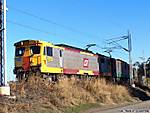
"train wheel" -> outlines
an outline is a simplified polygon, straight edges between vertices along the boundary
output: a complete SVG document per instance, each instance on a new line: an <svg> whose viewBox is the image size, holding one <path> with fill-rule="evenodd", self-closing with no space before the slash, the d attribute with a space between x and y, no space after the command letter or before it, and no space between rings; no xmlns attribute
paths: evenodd
<svg viewBox="0 0 150 113"><path fill-rule="evenodd" d="M37 76L41 76L41 74L40 70L37 70L35 74Z"/></svg>
<svg viewBox="0 0 150 113"><path fill-rule="evenodd" d="M16 79L19 81L17 82L21 82L23 79L23 73L18 73L16 76Z"/></svg>

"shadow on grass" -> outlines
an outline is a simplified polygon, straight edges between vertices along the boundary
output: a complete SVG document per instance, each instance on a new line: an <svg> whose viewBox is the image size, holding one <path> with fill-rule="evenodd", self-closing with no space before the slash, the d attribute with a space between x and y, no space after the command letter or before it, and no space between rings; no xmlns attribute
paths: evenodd
<svg viewBox="0 0 150 113"><path fill-rule="evenodd" d="M143 90L139 88L129 87L130 94L135 97L136 97L142 101L145 101L150 100L150 96L148 95L147 95L146 91Z"/></svg>
<svg viewBox="0 0 150 113"><path fill-rule="evenodd" d="M147 86L138 85L138 87L144 90L149 92L150 94L150 88Z"/></svg>

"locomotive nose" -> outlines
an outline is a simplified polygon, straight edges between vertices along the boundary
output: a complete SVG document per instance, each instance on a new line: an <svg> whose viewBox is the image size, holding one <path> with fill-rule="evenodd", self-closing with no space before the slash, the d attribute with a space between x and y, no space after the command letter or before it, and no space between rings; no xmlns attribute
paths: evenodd
<svg viewBox="0 0 150 113"><path fill-rule="evenodd" d="M23 56L23 63L22 68L23 66L24 71L28 71L30 68L30 49L26 49Z"/></svg>
<svg viewBox="0 0 150 113"><path fill-rule="evenodd" d="M28 71L30 67L30 57L26 56L27 57L23 57L23 69L26 71Z"/></svg>

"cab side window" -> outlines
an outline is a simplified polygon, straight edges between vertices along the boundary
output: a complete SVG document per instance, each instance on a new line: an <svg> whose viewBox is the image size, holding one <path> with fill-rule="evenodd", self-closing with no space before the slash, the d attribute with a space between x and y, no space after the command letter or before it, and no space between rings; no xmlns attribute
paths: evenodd
<svg viewBox="0 0 150 113"><path fill-rule="evenodd" d="M58 51L60 52L60 57L62 57L62 50Z"/></svg>
<svg viewBox="0 0 150 113"><path fill-rule="evenodd" d="M53 51L52 47L47 47L47 56L53 56Z"/></svg>
<svg viewBox="0 0 150 113"><path fill-rule="evenodd" d="M44 55L51 56L53 56L53 48L51 47L44 47Z"/></svg>

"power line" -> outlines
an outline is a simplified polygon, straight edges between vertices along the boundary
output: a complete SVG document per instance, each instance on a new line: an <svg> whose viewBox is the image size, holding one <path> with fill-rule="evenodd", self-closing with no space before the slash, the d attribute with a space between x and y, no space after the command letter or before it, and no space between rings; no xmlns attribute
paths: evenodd
<svg viewBox="0 0 150 113"><path fill-rule="evenodd" d="M14 21L8 20L6 21L9 23L14 24L22 27L36 31L45 33L46 34L50 34L55 36L59 36L57 34L46 31L36 28L32 27L31 26L22 24Z"/></svg>
<svg viewBox="0 0 150 113"><path fill-rule="evenodd" d="M13 10L26 15L30 16L45 22L55 25L70 31L83 35L89 37L95 37L99 38L100 37L87 33L83 32L68 26L57 23L51 20L47 19L44 18L33 14L26 11L21 10L17 8L15 8L11 6L8 7L12 9L13 9Z"/></svg>
<svg viewBox="0 0 150 113"><path fill-rule="evenodd" d="M47 31L37 28L33 27L29 25L27 25L13 21L9 20L6 21L11 24L12 24L25 28L33 30L39 32L46 34L55 36L60 37L67 37L62 35L61 35ZM83 40L80 40L80 42L85 43ZM76 39L76 38L75 37L75 39Z"/></svg>

